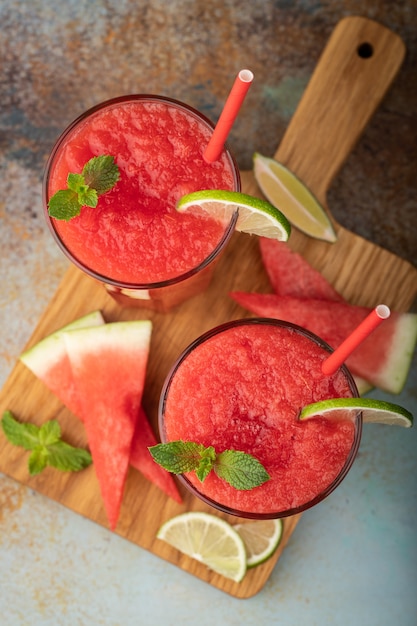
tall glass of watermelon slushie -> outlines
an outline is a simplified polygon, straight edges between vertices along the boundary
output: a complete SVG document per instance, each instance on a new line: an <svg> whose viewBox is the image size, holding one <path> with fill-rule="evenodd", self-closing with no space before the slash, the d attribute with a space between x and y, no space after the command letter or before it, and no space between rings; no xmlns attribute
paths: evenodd
<svg viewBox="0 0 417 626"><path fill-rule="evenodd" d="M329 355L330 348L314 335L298 326L277 320L256 318L226 323L208 332L193 342L180 356L168 376L161 394L159 413L159 428L162 442L182 440L213 446L218 453L230 449L248 452L261 462L270 476L267 482L250 490L237 490L216 475L212 470L202 483L193 471L178 477L192 493L210 505L226 513L254 519L267 519L283 517L299 513L323 500L339 485L351 467L359 446L362 428L362 417L360 412L354 421L317 418L301 422L297 418L301 407L316 401L338 397L358 397L358 392L350 372L343 366L333 376L324 376L320 365Z"/></svg>
<svg viewBox="0 0 417 626"><path fill-rule="evenodd" d="M46 219L55 240L72 262L85 272L105 284L110 294L123 305L143 307L165 311L208 287L214 265L233 232L237 214L226 224L209 217L178 213L175 208L176 201L183 195L202 189L217 189L240 190L240 177L237 165L229 151L225 148L218 161L208 164L202 156L213 131L213 124L203 115L184 103L160 96L148 95L129 95L109 100L94 107L76 119L58 139L48 161L44 179L43 194ZM55 191L66 188L68 173L81 173L84 166L93 156L112 155L120 171L120 179L112 190L100 196L96 208L82 207L80 215L67 221L49 217L47 206Z"/></svg>

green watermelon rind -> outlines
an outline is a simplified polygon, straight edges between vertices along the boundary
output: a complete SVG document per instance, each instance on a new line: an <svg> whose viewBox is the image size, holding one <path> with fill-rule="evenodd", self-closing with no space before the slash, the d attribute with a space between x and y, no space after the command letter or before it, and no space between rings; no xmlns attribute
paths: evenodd
<svg viewBox="0 0 417 626"><path fill-rule="evenodd" d="M386 366L382 368L373 382L376 386L393 394L399 394L403 389L407 379L417 341L417 314L413 313L402 313L399 317L396 326L396 331L391 343L391 347L386 359Z"/></svg>
<svg viewBox="0 0 417 626"><path fill-rule="evenodd" d="M353 376L357 376L378 388L394 395L401 393L407 380L413 355L417 341L417 314L410 312L394 312L387 324L391 321L391 332L383 340L383 350L378 357L378 361L371 364L365 357L360 364L357 357L357 353L350 356L355 358L355 364L348 358L346 362ZM304 307L304 313L309 312L311 320L313 316L309 303L327 307L331 306L333 315L340 314L340 307L356 307L347 303L324 301L311 298L305 300L297 297L285 296L281 297L274 294L262 294L251 292L231 292L230 296L241 306L258 316L282 319L303 326L319 335L319 331L305 322L305 316L298 317L294 312L294 306ZM362 306L364 314L372 310ZM331 340L327 338L327 343L332 344ZM290 307L289 313L287 309L288 302ZM280 306L283 301L283 308Z"/></svg>
<svg viewBox="0 0 417 626"><path fill-rule="evenodd" d="M37 376L41 378L45 372L49 371L54 364L59 362L66 353L66 349L63 339L63 333L67 331L104 325L105 321L101 313L101 311L97 310L77 319L66 325L42 339L32 347L22 353L18 359Z"/></svg>
<svg viewBox="0 0 417 626"><path fill-rule="evenodd" d="M357 375L353 375L354 380L358 390L359 395L362 396L371 391L374 387L373 385L363 378Z"/></svg>
<svg viewBox="0 0 417 626"><path fill-rule="evenodd" d="M148 350L152 328L152 322L149 320L137 320L135 321L123 321L113 322L98 326L97 328L85 327L74 329L68 329L62 332L67 347L68 349L68 337L71 336L71 346L75 350L79 347L84 353L89 351L93 352L101 347L100 341L103 341L117 350L125 349L131 352L132 346L132 334L137 342L135 346L141 349Z"/></svg>

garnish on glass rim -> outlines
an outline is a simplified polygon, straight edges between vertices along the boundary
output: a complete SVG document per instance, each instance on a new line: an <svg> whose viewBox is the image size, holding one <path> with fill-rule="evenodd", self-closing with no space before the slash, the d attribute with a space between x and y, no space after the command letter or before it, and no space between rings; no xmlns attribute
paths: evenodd
<svg viewBox="0 0 417 626"><path fill-rule="evenodd" d="M310 404L302 408L298 417L301 422L319 417L325 417L329 419L354 419L359 412L362 412L363 422L409 427L413 426L413 415L405 408L397 404L381 400L370 398L336 398L320 401Z"/></svg>
<svg viewBox="0 0 417 626"><path fill-rule="evenodd" d="M48 203L48 211L50 216L58 219L68 221L80 213L82 206L96 207L98 202L98 196L103 194L111 190L120 178L119 168L115 162L114 157L110 155L101 155L90 159L84 166L81 174L69 173L67 179L67 189L57 191L50 199Z"/></svg>
<svg viewBox="0 0 417 626"><path fill-rule="evenodd" d="M244 193L227 190L214 189L196 191L181 197L176 204L176 210L181 213L189 211L196 214L202 211L217 219L229 221L237 210L238 215L235 227L236 231L271 238L282 241L287 241L291 232L291 226L284 214L268 202L259 198Z"/></svg>
<svg viewBox="0 0 417 626"><path fill-rule="evenodd" d="M217 454L213 446L206 447L198 443L179 440L166 443L162 443L148 448L154 460L165 469L171 473L178 474L194 471L201 482L203 482L212 469L219 478L226 481L233 487L239 490L249 490L262 484L271 478L259 461L251 455L241 451L227 450Z"/></svg>
<svg viewBox="0 0 417 626"><path fill-rule="evenodd" d="M64 471L80 471L91 464L92 458L89 452L81 448L74 447L61 440L61 429L57 420L49 420L39 427L35 424L18 422L10 411L4 411L1 422L2 428L9 442L31 452L28 463L29 472L32 476L38 474L48 466Z"/></svg>

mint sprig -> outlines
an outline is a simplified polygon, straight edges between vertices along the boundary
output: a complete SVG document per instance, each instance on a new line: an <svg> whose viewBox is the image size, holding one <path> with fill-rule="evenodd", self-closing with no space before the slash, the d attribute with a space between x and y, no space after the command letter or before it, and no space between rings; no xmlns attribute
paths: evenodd
<svg viewBox="0 0 417 626"><path fill-rule="evenodd" d="M81 448L74 447L61 440L61 429L57 420L50 420L39 426L29 423L22 423L15 419L11 411L4 411L1 422L2 428L8 440L13 444L31 452L28 462L29 474L34 475L38 474L49 465L61 471L80 471L91 464L92 458L89 452Z"/></svg>
<svg viewBox="0 0 417 626"><path fill-rule="evenodd" d="M218 454L212 446L206 447L198 443L179 440L155 445L148 448L155 462L171 473L178 474L194 471L201 482L203 482L212 469L219 478L223 479L233 487L239 490L249 490L262 484L271 478L261 463L253 456L245 452L233 450L226 450Z"/></svg>
<svg viewBox="0 0 417 626"><path fill-rule="evenodd" d="M68 221L80 213L82 206L88 206L94 208L97 206L99 196L111 190L120 178L119 168L115 162L114 157L110 155L101 155L90 159L84 166L81 174L69 173L67 179L67 189L57 191L50 199L48 205L48 212L51 217L62 220Z"/></svg>

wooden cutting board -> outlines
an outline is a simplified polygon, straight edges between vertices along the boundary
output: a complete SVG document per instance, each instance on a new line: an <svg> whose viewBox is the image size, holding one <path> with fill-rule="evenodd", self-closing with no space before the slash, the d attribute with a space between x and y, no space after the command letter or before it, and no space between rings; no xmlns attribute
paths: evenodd
<svg viewBox="0 0 417 626"><path fill-rule="evenodd" d="M327 189L387 90L400 66L404 55L404 47L398 36L369 20L354 17L342 20L335 29L284 138L275 155L308 184L324 204ZM196 337L220 323L233 319L251 316L228 297L229 292L235 290L270 292L271 288L261 262L257 238L235 233L217 268L213 282L206 293L193 299L167 314L120 308L107 294L103 287L74 267L69 269L40 320L28 344L32 345L52 331L92 310L101 309L107 321L149 318L154 325L143 405L156 429L158 399L166 375L180 352ZM413 302L417 288L417 271L410 264L335 224L339 239L336 244L329 244L310 239L298 232L292 232L289 245L299 251L330 280L347 299L355 303L374 305L382 301L399 310L407 310ZM187 510L210 510L206 506L182 491L185 503L180 506L169 499L132 468L129 474L117 533L125 538L239 599L250 597L263 587L297 524L299 516L284 519L284 538L275 555L264 564L248 572L243 581L237 584L211 572L196 561L184 556L155 538L158 527L170 517ZM32 478L27 471L27 452L9 444L0 431L0 471L86 517L106 527L107 523L93 466L78 474L65 474L49 469ZM18 361L0 395L0 413L9 408L19 420L39 423L55 417L59 420L66 440L74 445L87 445L83 425ZM242 173L244 191L259 195L252 173ZM364 50L372 50L372 56L363 59L358 53L358 47L366 43Z"/></svg>

